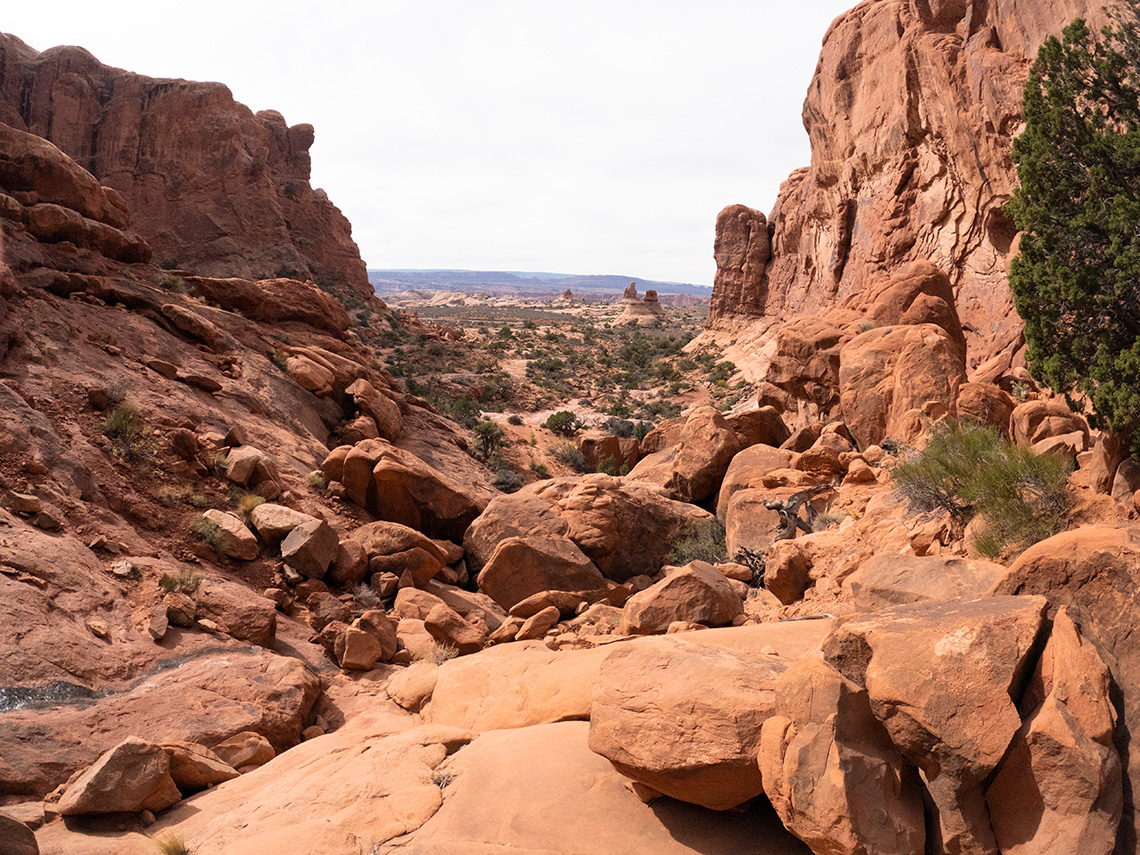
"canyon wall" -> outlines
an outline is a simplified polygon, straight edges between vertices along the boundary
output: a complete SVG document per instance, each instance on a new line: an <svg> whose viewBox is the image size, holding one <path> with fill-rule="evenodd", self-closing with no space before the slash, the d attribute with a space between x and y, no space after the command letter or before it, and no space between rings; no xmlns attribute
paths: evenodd
<svg viewBox="0 0 1140 855"><path fill-rule="evenodd" d="M717 220L716 254L718 268L708 328L739 332L745 327L844 304L908 260L930 260L950 277L969 342L971 365L1019 344L1020 328L1007 282L1008 266L1017 231L1001 210L1017 183L1010 156L1012 140L1019 132L1022 88L1039 45L1079 15L1098 25L1104 21L1100 0L867 0L838 18L828 30L802 112L812 149L811 165L786 179L769 218L741 206L728 207Z"/></svg>
<svg viewBox="0 0 1140 855"><path fill-rule="evenodd" d="M39 53L13 36L0 34L0 122L48 139L106 185L119 192L131 210L133 225L153 248L155 260L207 275L262 279L282 276L331 282L360 298L373 295L349 222L323 192L310 186L310 154L315 132L310 124L289 125L276 111L253 112L235 100L223 84L152 78L106 66L81 47L58 47Z"/></svg>

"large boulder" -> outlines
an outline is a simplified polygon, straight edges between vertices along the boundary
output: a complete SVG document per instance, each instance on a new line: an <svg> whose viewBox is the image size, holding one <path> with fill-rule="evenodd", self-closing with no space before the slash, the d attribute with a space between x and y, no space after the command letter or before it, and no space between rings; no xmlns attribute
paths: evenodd
<svg viewBox="0 0 1140 855"><path fill-rule="evenodd" d="M0 812L0 838L3 842L5 855L40 855L40 850L34 832L25 823Z"/></svg>
<svg viewBox="0 0 1140 855"><path fill-rule="evenodd" d="M453 479L433 468L412 453L397 448L384 439L364 440L345 453L336 448L321 467L328 476L339 474L349 497L379 519L400 523L430 536L460 542L468 526L486 508L487 500L483 495L476 495Z"/></svg>
<svg viewBox="0 0 1140 855"><path fill-rule="evenodd" d="M706 648L689 642L628 645L616 649L601 663L590 716L590 749L608 759L619 772L662 794L717 810L727 810L763 793L758 757L762 724L775 710L775 683L789 665L780 657Z"/></svg>
<svg viewBox="0 0 1140 855"><path fill-rule="evenodd" d="M167 754L160 745L133 737L129 737L102 755L94 764L67 787L55 809L63 816L100 813L133 812L144 810L159 811L179 801L182 797L170 774L170 762Z"/></svg>
<svg viewBox="0 0 1140 855"><path fill-rule="evenodd" d="M1092 645L1084 640L1064 607L1058 611L1050 637L1022 703L1026 718L985 793L992 824L1002 854L1037 855L1060 852L1079 852L1083 855L1109 855L1114 849L1123 806L1121 759L1112 743L1115 715L1110 697L1111 685L1110 672Z"/></svg>
<svg viewBox="0 0 1140 855"><path fill-rule="evenodd" d="M676 540L693 527L711 521L711 515L697 507L668 498L649 485L600 473L577 478L550 479L531 484L514 494L495 498L470 528L463 541L470 569L477 572L490 558L500 541L510 537L569 537L607 578L621 583L637 575L657 574Z"/></svg>
<svg viewBox="0 0 1140 855"><path fill-rule="evenodd" d="M844 588L851 593L855 606L862 611L875 611L890 606L929 601L973 600L982 597L1007 575L1009 568L979 559L968 559L952 556L919 556L882 553L871 557L843 581Z"/></svg>
<svg viewBox="0 0 1140 855"><path fill-rule="evenodd" d="M725 576L713 566L704 561L695 561L683 567L670 568L664 579L631 597L624 606L618 632L624 635L648 635L665 633L673 622L699 623L711 627L731 625L736 618L743 616L743 602Z"/></svg>
<svg viewBox="0 0 1140 855"><path fill-rule="evenodd" d="M758 444L779 448L790 436L791 432L776 409L770 406L762 407L726 416L726 422L736 435L742 450Z"/></svg>
<svg viewBox="0 0 1140 855"><path fill-rule="evenodd" d="M794 452L761 444L755 444L738 453L731 461L721 485L717 502L717 516L724 521L729 502L737 491L762 486L763 477L776 470L792 468L795 457Z"/></svg>
<svg viewBox="0 0 1140 855"><path fill-rule="evenodd" d="M957 310L953 286L945 274L928 260L917 260L903 265L888 277L874 284L858 296L857 301L870 322L877 326L933 324L943 329L959 351L964 363L966 354L966 342Z"/></svg>
<svg viewBox="0 0 1140 855"><path fill-rule="evenodd" d="M964 383L959 387L956 405L959 420L973 422L994 427L1004 436L1008 438L1010 433L1010 422L1014 407L1013 399L998 386L974 382Z"/></svg>
<svg viewBox="0 0 1140 855"><path fill-rule="evenodd" d="M225 762L213 751L200 744L187 742L170 742L161 746L170 759L170 774L179 790L184 794L190 794L237 777L238 773L234 768Z"/></svg>
<svg viewBox="0 0 1140 855"><path fill-rule="evenodd" d="M315 520L312 516L282 505L267 502L259 505L250 512L250 521L260 537L266 542L272 545L277 545L293 531L297 526Z"/></svg>
<svg viewBox="0 0 1140 855"><path fill-rule="evenodd" d="M739 438L718 410L710 406L696 408L687 418L676 447L662 459L647 458L633 469L629 476L631 480L642 480L663 487L671 497L686 502L701 502L716 492L732 459L741 448Z"/></svg>
<svg viewBox="0 0 1140 855"><path fill-rule="evenodd" d="M201 516L208 523L202 526L203 537L222 555L244 561L253 560L258 556L259 548L256 537L236 515L216 509L208 509Z"/></svg>
<svg viewBox="0 0 1140 855"><path fill-rule="evenodd" d="M375 424L380 437L390 441L395 441L403 430L403 418L399 406L391 399L375 389L374 385L363 379L358 379L346 388L346 394L353 396L354 402L361 413L371 419Z"/></svg>
<svg viewBox="0 0 1140 855"><path fill-rule="evenodd" d="M937 603L902 606L842 621L823 644L824 658L850 681L866 689L876 718L884 724L894 745L922 775L938 814L939 831L945 850L996 854L998 850L985 805L983 788L1021 726L1015 697L1031 672L1047 604L1043 597L992 597L967 603Z"/></svg>
<svg viewBox="0 0 1140 855"><path fill-rule="evenodd" d="M322 520L313 519L297 525L281 543L281 555L286 564L308 578L319 579L323 577L332 563L336 561L339 545L339 537L329 524Z"/></svg>
<svg viewBox="0 0 1140 855"><path fill-rule="evenodd" d="M1140 757L1130 748L1131 734L1139 725L1135 711L1140 709L1140 634L1136 630L1136 618L1132 604L1135 592L1140 588L1140 537L1132 530L1098 526L1086 526L1051 537L1029 548L1011 565L1009 575L996 588L997 594L1044 595L1054 609L1065 606L1084 638L1094 645L1110 669L1111 676L1121 695L1117 710L1123 715L1112 739L1120 755L1125 760L1128 783L1124 789L1124 815L1131 816L1134 810L1134 793L1140 791ZM1121 825L1120 851L1130 851L1135 845L1135 833L1128 822Z"/></svg>
<svg viewBox="0 0 1140 855"><path fill-rule="evenodd" d="M499 542L477 578L479 590L489 596L503 609L509 610L519 602L535 594L545 591L589 591L604 588L606 580L586 555L568 538L531 537L509 537Z"/></svg>
<svg viewBox="0 0 1140 855"><path fill-rule="evenodd" d="M839 386L842 415L860 449L878 443L888 437L904 440L913 438L920 431L922 417L936 418L955 415L959 386L966 381L964 358L957 343L938 325L923 324L877 328L861 333L845 345L840 352Z"/></svg>
<svg viewBox="0 0 1140 855"><path fill-rule="evenodd" d="M405 572L410 572L416 584L422 586L436 576L448 562L449 556L437 542L408 526L393 522L379 521L359 526L349 537L348 542L358 544L367 556L368 574L389 572L401 577Z"/></svg>
<svg viewBox="0 0 1140 855"><path fill-rule="evenodd" d="M1084 418L1070 409L1062 399L1029 400L1014 408L1010 417L1011 437L1015 443L1034 445L1044 440L1069 434L1078 431L1083 439L1082 450L1088 447L1089 435L1088 424Z"/></svg>
<svg viewBox="0 0 1140 855"><path fill-rule="evenodd" d="M822 660L807 655L789 668L775 685L776 711L762 726L759 760L764 790L786 827L818 853L848 853L852 855L922 855L926 848L921 786L913 769L909 768L872 712L867 692L847 679Z"/></svg>

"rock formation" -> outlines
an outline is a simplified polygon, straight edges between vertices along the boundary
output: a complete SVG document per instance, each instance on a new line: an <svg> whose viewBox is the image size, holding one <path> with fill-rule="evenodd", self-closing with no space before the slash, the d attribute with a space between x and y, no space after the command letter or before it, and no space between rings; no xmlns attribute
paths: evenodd
<svg viewBox="0 0 1140 855"><path fill-rule="evenodd" d="M631 282L624 292L622 301L623 307L622 313L614 323L618 325L646 325L658 322L665 314L655 290L647 290L643 299L639 298L635 282Z"/></svg>
<svg viewBox="0 0 1140 855"><path fill-rule="evenodd" d="M1001 210L1017 181L1009 149L1019 129L1022 88L1039 45L1078 15L1097 25L1104 19L1100 3L1082 0L1054 3L1014 0L984 3L869 0L837 18L825 36L820 59L804 103L803 118L812 146L811 165L790 174L769 217L741 205L728 206L717 218L714 255L718 266L708 328L738 334L752 326L756 335L796 313L816 313L849 301L907 261L926 259L949 275L970 343L972 367L1019 343L1020 328L1006 280L1016 229Z"/></svg>
<svg viewBox="0 0 1140 855"><path fill-rule="evenodd" d="M347 221L323 191L309 186L312 125L289 125L277 111L250 112L223 84L157 79L106 66L80 47L57 47L39 54L14 36L0 34L0 121L51 141L101 182L117 191L132 213L135 227L154 250L156 259L203 275L252 279L282 277L328 281L363 300L373 293Z"/></svg>

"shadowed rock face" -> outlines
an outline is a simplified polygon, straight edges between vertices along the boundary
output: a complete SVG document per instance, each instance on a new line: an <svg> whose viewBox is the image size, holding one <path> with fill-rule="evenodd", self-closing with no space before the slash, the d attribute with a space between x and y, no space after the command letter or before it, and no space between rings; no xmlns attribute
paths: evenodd
<svg viewBox="0 0 1140 855"><path fill-rule="evenodd" d="M80 47L59 47L38 53L13 36L0 34L0 121L48 139L99 180L120 193L132 212L134 226L153 247L155 258L207 275L263 279L279 276L332 280L361 297L373 294L348 222L322 191L309 185L312 125L290 125L275 111L250 112L223 84L156 79L105 66Z"/></svg>
<svg viewBox="0 0 1140 855"><path fill-rule="evenodd" d="M1016 341L1020 331L1006 280L1015 227L1000 211L1016 184L1010 144L1020 129L1021 94L1031 60L1043 40L1080 15L1097 27L1103 20L1100 0L994 0L982 4L959 0L869 0L836 19L825 37L819 63L805 100L803 118L812 146L811 167L791 173L767 222L771 233L770 258L763 214L733 205L718 216L716 242L718 270L709 316L710 329L735 327L749 319L819 311L842 303L906 261L925 258L950 275L962 320L971 333L971 356L978 362Z"/></svg>

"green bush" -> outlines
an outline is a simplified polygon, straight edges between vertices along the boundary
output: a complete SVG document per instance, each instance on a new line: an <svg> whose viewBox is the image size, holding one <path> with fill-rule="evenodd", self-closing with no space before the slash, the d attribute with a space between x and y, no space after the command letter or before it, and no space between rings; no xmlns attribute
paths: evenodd
<svg viewBox="0 0 1140 855"><path fill-rule="evenodd" d="M558 435L567 436L571 436L575 433L583 426L581 421L573 412L562 410L551 414L547 419L545 423L545 427Z"/></svg>
<svg viewBox="0 0 1140 855"><path fill-rule="evenodd" d="M197 517L191 524L191 530L198 539L216 551L219 550L222 544L222 531L219 525L215 522L204 517Z"/></svg>
<svg viewBox="0 0 1140 855"><path fill-rule="evenodd" d="M894 469L894 487L917 512L947 511L959 531L976 517L980 518L983 533L974 541L975 548L991 558L1018 552L1066 528L1070 502L1068 490L1069 463L1049 455L1037 455L1029 448L1010 444L993 427L942 423L937 426L927 446Z"/></svg>
<svg viewBox="0 0 1140 855"><path fill-rule="evenodd" d="M542 480L550 478L550 474L548 469L545 464L538 463L532 460L529 465L530 470L535 474L538 479Z"/></svg>
<svg viewBox="0 0 1140 855"><path fill-rule="evenodd" d="M670 564L682 566L696 560L712 563L723 563L727 558L726 535L724 526L719 520L713 519L690 526L673 543L668 559Z"/></svg>
<svg viewBox="0 0 1140 855"><path fill-rule="evenodd" d="M522 479L517 473L510 469L506 468L500 468L496 472L492 480L492 485L497 489L505 493L513 493L520 489L523 485Z"/></svg>
<svg viewBox="0 0 1140 855"><path fill-rule="evenodd" d="M473 428L476 438L476 451L481 459L486 460L498 452L505 444L505 433L499 425L492 421L483 421Z"/></svg>
<svg viewBox="0 0 1140 855"><path fill-rule="evenodd" d="M178 592L192 596L197 593L202 580L200 575L188 568L183 568L176 577L164 573L160 579L160 588L166 593Z"/></svg>
<svg viewBox="0 0 1140 855"><path fill-rule="evenodd" d="M576 472L584 474L590 471L583 453L577 447L570 443L566 442L553 446L550 450L551 455L561 462L569 466Z"/></svg>
<svg viewBox="0 0 1140 855"><path fill-rule="evenodd" d="M629 467L624 464L620 464L614 456L610 455L600 461L596 471L600 473L612 476L623 476L629 474Z"/></svg>
<svg viewBox="0 0 1140 855"><path fill-rule="evenodd" d="M508 419L508 423L513 426L520 426L523 424L523 420L521 416L517 414L512 414Z"/></svg>
<svg viewBox="0 0 1140 855"><path fill-rule="evenodd" d="M138 461L146 455L147 447L143 430L143 422L136 405L128 401L124 401L113 408L105 418L102 425L102 432L112 441L112 453L119 458L132 462Z"/></svg>

